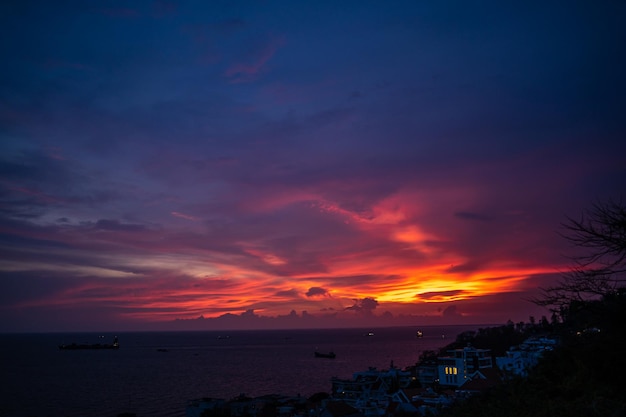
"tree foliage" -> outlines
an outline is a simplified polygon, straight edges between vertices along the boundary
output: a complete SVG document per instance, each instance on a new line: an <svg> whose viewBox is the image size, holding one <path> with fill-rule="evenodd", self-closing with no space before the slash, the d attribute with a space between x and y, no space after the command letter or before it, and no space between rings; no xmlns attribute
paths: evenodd
<svg viewBox="0 0 626 417"><path fill-rule="evenodd" d="M626 337L626 206L611 201L605 204L596 204L577 220L569 218L564 225L564 237L583 252L573 258L574 265L556 286L544 289L543 297L534 302L549 307L560 316L561 320L543 318L538 325L532 319L530 329L548 330L559 338L560 344L554 351L546 352L536 367L531 369L527 378L518 377L441 412L441 417L452 417L473 415L505 417L545 416L616 417L626 415L626 400L621 370L626 369Z"/></svg>
<svg viewBox="0 0 626 417"><path fill-rule="evenodd" d="M517 377L463 402L457 403L442 412L441 417L473 416L516 417L549 417L556 416L589 417L620 417L626 415L626 400L621 370L626 369L626 356L621 353L626 351L626 291L619 290L597 300L587 301L573 301L565 321L555 326L553 334L562 342L552 351L546 351L536 367L529 370L528 377ZM572 331L578 329L590 330L590 326L602 326L591 331ZM532 327L542 330L542 325L538 324Z"/></svg>
<svg viewBox="0 0 626 417"><path fill-rule="evenodd" d="M572 301L586 301L603 297L615 292L626 284L626 208L622 203L610 200L605 203L596 203L590 209L583 211L579 219L569 218L562 225L563 229L562 236L578 249L581 250L581 254L572 256L573 266L556 285L542 289L542 295L535 302L559 312L568 307Z"/></svg>

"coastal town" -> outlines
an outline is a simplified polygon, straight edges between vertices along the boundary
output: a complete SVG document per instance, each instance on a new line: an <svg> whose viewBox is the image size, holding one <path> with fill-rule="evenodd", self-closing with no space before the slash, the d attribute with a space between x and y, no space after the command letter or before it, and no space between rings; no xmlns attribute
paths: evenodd
<svg viewBox="0 0 626 417"><path fill-rule="evenodd" d="M417 363L400 370L392 361L387 369L371 368L355 372L350 379L330 378L330 393L318 393L308 397L273 394L253 398L242 394L230 400L211 398L191 399L186 408L186 417L373 417L409 415L420 416L434 415L444 408L517 377L525 377L547 351L552 351L558 344L558 337L542 334L538 334L526 338L519 344L511 346L500 355L488 348L478 348L467 342L464 347L453 347L476 335L460 334L456 341L437 352L422 352ZM510 322L504 329L516 331Z"/></svg>

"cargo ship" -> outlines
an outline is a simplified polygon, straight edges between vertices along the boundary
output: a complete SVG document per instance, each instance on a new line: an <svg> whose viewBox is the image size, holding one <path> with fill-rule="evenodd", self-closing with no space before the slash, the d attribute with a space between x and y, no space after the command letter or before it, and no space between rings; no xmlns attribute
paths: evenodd
<svg viewBox="0 0 626 417"><path fill-rule="evenodd" d="M78 350L101 349L119 349L119 343L116 335L112 344L106 344L101 343L91 344L86 343L82 344L73 343L71 344L64 344L57 346L62 350Z"/></svg>
<svg viewBox="0 0 626 417"><path fill-rule="evenodd" d="M316 351L315 350L314 355L317 358L323 358L334 359L336 356L337 355L333 352L324 353Z"/></svg>

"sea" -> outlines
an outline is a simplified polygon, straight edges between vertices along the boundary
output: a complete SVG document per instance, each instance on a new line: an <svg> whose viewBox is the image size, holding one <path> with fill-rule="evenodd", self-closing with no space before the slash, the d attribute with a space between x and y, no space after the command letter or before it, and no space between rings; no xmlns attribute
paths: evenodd
<svg viewBox="0 0 626 417"><path fill-rule="evenodd" d="M206 397L230 399L243 394L251 397L272 394L309 396L319 392L331 392L331 377L352 378L353 373L373 367L386 370L392 365L399 368L415 365L422 351L436 350L455 340L459 333L475 329L479 326L427 326L420 328L424 337L416 338L416 327L396 327L373 329L332 329L181 332L131 332L115 334L64 333L28 334L0 334L0 417L86 417L114 417L122 413L134 413L139 417L183 417L189 400ZM120 348L116 350L60 350L57 345L73 343L112 343L114 335L119 337ZM315 358L315 350L325 353L335 352L335 359Z"/></svg>

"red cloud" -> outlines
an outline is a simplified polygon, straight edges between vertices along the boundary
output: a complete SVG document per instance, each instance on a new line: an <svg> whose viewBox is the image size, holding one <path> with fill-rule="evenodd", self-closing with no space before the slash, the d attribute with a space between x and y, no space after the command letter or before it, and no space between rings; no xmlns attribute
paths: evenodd
<svg viewBox="0 0 626 417"><path fill-rule="evenodd" d="M269 60L273 57L277 50L285 44L284 38L274 38L260 48L251 55L246 63L237 63L228 68L225 72L225 76L233 83L240 83L252 81L257 78L256 77L266 66Z"/></svg>

